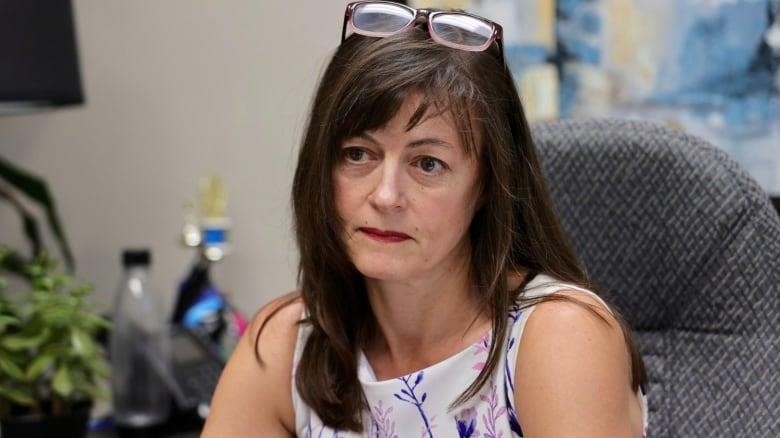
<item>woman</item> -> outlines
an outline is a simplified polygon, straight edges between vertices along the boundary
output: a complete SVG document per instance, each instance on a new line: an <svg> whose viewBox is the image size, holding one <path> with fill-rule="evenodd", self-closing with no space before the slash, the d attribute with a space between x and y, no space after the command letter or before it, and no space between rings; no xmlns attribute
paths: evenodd
<svg viewBox="0 0 780 438"><path fill-rule="evenodd" d="M341 44L329 64L316 93L293 184L295 231L300 253L300 290L268 304L255 316L253 327L230 359L215 394L203 436L327 436L642 437L647 415L640 387L645 381L644 368L627 329L616 314L594 294L553 213L517 92L503 60L500 25L462 12L429 13L386 2L356 2L347 6Z"/></svg>

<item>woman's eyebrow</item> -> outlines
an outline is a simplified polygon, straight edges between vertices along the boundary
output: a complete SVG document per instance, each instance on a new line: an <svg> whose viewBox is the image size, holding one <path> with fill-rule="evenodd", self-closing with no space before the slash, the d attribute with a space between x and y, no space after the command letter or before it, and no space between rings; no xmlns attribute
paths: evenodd
<svg viewBox="0 0 780 438"><path fill-rule="evenodd" d="M407 148L414 148L428 145L431 146L439 146L447 148L452 148L452 145L450 143L435 137L426 137L419 139L415 140L407 144ZM367 132L359 133L355 137L364 139L378 145L379 141L377 140Z"/></svg>
<svg viewBox="0 0 780 438"><path fill-rule="evenodd" d="M425 145L440 146L448 148L452 148L451 144L443 140L436 138L426 138L419 139L411 142L406 146L412 148L423 146Z"/></svg>
<svg viewBox="0 0 780 438"><path fill-rule="evenodd" d="M376 139L366 132L359 133L361 134L356 135L356 137L365 139L375 144L379 144L379 143Z"/></svg>

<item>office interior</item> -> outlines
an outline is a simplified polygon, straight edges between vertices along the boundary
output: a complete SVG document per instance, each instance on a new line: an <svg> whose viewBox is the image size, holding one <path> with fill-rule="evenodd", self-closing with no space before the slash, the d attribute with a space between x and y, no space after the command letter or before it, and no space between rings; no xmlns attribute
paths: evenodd
<svg viewBox="0 0 780 438"><path fill-rule="evenodd" d="M89 300L102 314L110 316L122 274L121 253L124 248L148 248L152 255L150 281L166 312L173 312L183 280L202 256L198 240L187 243L187 226L197 225L206 203L220 203L225 244L211 262L210 276L232 308L247 319L273 298L296 288L297 258L290 215L290 188L299 144L314 88L327 60L338 45L346 0L289 1L123 0L71 0L71 5L81 99L63 104L0 109L0 158L42 178L48 185L73 256L75 277L94 286ZM613 117L651 120L699 136L723 149L751 174L770 197L780 198L780 1L567 0L420 0L405 2L413 7L460 7L503 23L507 58L533 123L562 118ZM30 244L15 208L0 201L0 244L26 251ZM39 204L22 199L26 208L40 218L43 244L61 259L57 237L50 232ZM712 41L728 42L714 48ZM1 7L15 1L0 0Z"/></svg>

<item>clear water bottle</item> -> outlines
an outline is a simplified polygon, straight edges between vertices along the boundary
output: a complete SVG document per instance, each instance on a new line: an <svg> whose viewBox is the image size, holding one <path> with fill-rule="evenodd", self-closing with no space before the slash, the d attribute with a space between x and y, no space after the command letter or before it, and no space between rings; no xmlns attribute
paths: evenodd
<svg viewBox="0 0 780 438"><path fill-rule="evenodd" d="M149 276L151 257L149 250L124 250L122 256L124 272L116 298L110 342L114 420L118 427L136 429L157 427L168 418L171 398L162 377L170 374L170 331L159 298L150 287Z"/></svg>

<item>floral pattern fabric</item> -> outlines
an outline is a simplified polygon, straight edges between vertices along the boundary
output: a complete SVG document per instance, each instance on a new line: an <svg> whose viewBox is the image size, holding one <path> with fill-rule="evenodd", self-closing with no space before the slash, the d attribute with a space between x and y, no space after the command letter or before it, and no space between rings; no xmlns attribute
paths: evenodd
<svg viewBox="0 0 780 438"><path fill-rule="evenodd" d="M303 437L351 438L355 437L392 438L420 437L499 438L523 437L514 408L514 371L523 327L534 307L522 309L513 305L508 314L509 329L506 342L502 351L501 364L475 397L451 410L450 405L475 379L484 366L487 359L491 333L487 333L478 342L440 362L421 370L393 379L377 381L364 354L359 355L359 376L368 404L364 412L364 430L362 434L349 431L334 430L323 425L316 413L303 403L293 383L293 396L297 435ZM564 289L582 291L596 297L593 293L565 283L560 283L545 275L538 275L526 286L525 297L543 296ZM297 365L309 328L302 326L299 333L294 360ZM645 429L647 424L645 396L640 393L645 424Z"/></svg>

